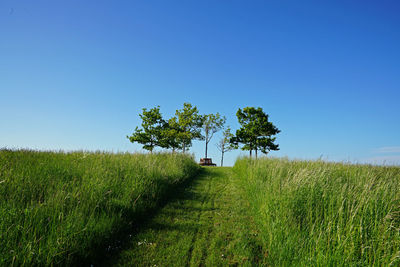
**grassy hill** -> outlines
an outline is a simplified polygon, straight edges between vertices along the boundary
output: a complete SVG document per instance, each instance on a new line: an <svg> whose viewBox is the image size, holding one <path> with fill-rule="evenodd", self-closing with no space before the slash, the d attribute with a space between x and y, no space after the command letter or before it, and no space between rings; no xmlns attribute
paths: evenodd
<svg viewBox="0 0 400 267"><path fill-rule="evenodd" d="M0 265L71 265L82 264L134 266L222 266L229 265L252 266L398 266L400 262L400 168L330 163L319 161L291 161L283 159L238 159L233 168L200 168L190 157L180 154L156 154L152 155L72 152L74 153L0 150Z"/></svg>
<svg viewBox="0 0 400 267"><path fill-rule="evenodd" d="M199 168L192 158L179 154L158 154L150 155L72 152L74 153L0 150L0 266L19 265L64 265L84 262L100 253L128 228L133 226L139 217L144 216L151 209L155 208L162 198L166 198L170 190L183 181L197 174Z"/></svg>
<svg viewBox="0 0 400 267"><path fill-rule="evenodd" d="M292 161L277 159L263 159L255 161L247 158L237 160L234 171L247 195L253 209L253 214L261 232L264 250L267 256L264 263L273 266L289 265L298 266L346 266L385 265L398 266L400 262L400 167L377 167L365 165L354 165L313 161Z"/></svg>

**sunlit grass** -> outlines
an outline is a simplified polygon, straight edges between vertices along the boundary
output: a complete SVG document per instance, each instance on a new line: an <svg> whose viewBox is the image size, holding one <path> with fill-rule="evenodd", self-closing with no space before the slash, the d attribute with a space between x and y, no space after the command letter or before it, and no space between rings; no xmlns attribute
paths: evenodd
<svg viewBox="0 0 400 267"><path fill-rule="evenodd" d="M137 217L156 206L158 202L174 185L196 174L199 168L192 158L179 154L157 154L153 155L74 152L74 153L0 150L0 265L45 265L72 264L93 257L111 241L118 232L134 223Z"/></svg>
<svg viewBox="0 0 400 267"><path fill-rule="evenodd" d="M263 159L255 161L243 157L235 163L234 170L246 191L261 232L267 256L264 263L274 266L289 265L299 266L376 265L388 265L399 266L400 260L400 167L377 167L365 165L354 165L313 161L292 161L276 159Z"/></svg>
<svg viewBox="0 0 400 267"><path fill-rule="evenodd" d="M105 266L234 266L258 266L262 257L261 244L258 239L257 231L248 211L248 203L232 174L231 168L225 167L203 167L204 169L202 173L185 186L180 188L168 203L132 237L130 246L115 259L105 263Z"/></svg>

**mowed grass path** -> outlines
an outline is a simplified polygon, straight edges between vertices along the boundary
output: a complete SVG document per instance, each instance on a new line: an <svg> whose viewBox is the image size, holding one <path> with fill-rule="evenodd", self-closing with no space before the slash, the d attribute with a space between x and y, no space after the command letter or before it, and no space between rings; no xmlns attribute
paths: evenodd
<svg viewBox="0 0 400 267"><path fill-rule="evenodd" d="M191 184L180 187L174 198L140 229L131 238L128 248L124 250L104 265L135 266L197 266L256 265L261 262L264 254L261 248L261 243L249 212L249 206L242 194L241 190L237 184L230 168L213 167L215 168L205 168L201 175L191 181Z"/></svg>

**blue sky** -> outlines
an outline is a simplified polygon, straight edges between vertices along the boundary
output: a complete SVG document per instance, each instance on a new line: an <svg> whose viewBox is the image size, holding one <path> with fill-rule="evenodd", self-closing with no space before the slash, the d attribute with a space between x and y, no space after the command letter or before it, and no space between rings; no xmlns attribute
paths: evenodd
<svg viewBox="0 0 400 267"><path fill-rule="evenodd" d="M138 115L144 107L149 108L159 105L164 116L168 118L187 101L196 105L202 114L219 112L227 117L227 124L236 130L239 126L235 114L238 108L249 106L262 107L276 126L283 131L276 137L281 149L269 155L302 159L318 159L371 163L400 164L400 5L398 1L130 1L3 1L0 6L0 147L44 149L128 151L141 151L140 145L130 143L126 138L140 122ZM197 159L204 154L204 142L194 141L192 150ZM219 139L218 134L211 142L209 154L218 163L221 157L213 144ZM226 163L231 166L237 156L244 153L238 150L226 155Z"/></svg>

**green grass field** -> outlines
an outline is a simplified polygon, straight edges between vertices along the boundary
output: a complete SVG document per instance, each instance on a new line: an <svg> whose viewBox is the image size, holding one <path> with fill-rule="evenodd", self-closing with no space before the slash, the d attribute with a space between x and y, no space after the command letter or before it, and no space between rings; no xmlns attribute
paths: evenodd
<svg viewBox="0 0 400 267"><path fill-rule="evenodd" d="M375 167L371 166L328 163L317 161L292 161L276 159L262 159L254 162L249 159L239 159L234 166L234 171L242 186L247 192L247 198L253 209L253 214L262 235L263 248L268 256L264 260L265 265L280 266L400 266L400 167Z"/></svg>
<svg viewBox="0 0 400 267"><path fill-rule="evenodd" d="M200 169L190 157L178 154L172 155L166 154L144 155L75 152L73 153L0 150L0 266L21 265L64 265L89 263L103 254L105 249L115 246L117 239L132 228L139 217L145 217L148 211L155 208L162 198L166 198L173 188L178 184L195 175Z"/></svg>
<svg viewBox="0 0 400 267"><path fill-rule="evenodd" d="M207 167L200 168L192 158L179 154L159 154L149 155L75 152L71 153L0 150L0 266L41 265L147 266L380 266L398 266L400 262L400 168L330 163L319 161L291 161L283 159L238 159L233 168Z"/></svg>
<svg viewBox="0 0 400 267"><path fill-rule="evenodd" d="M261 242L258 237L258 232L249 213L249 204L244 197L232 173L232 168L206 167L201 175L179 190L173 199L133 237L128 247L114 259L104 264L107 266L113 265L122 266L246 266L253 266L261 263L262 257Z"/></svg>

